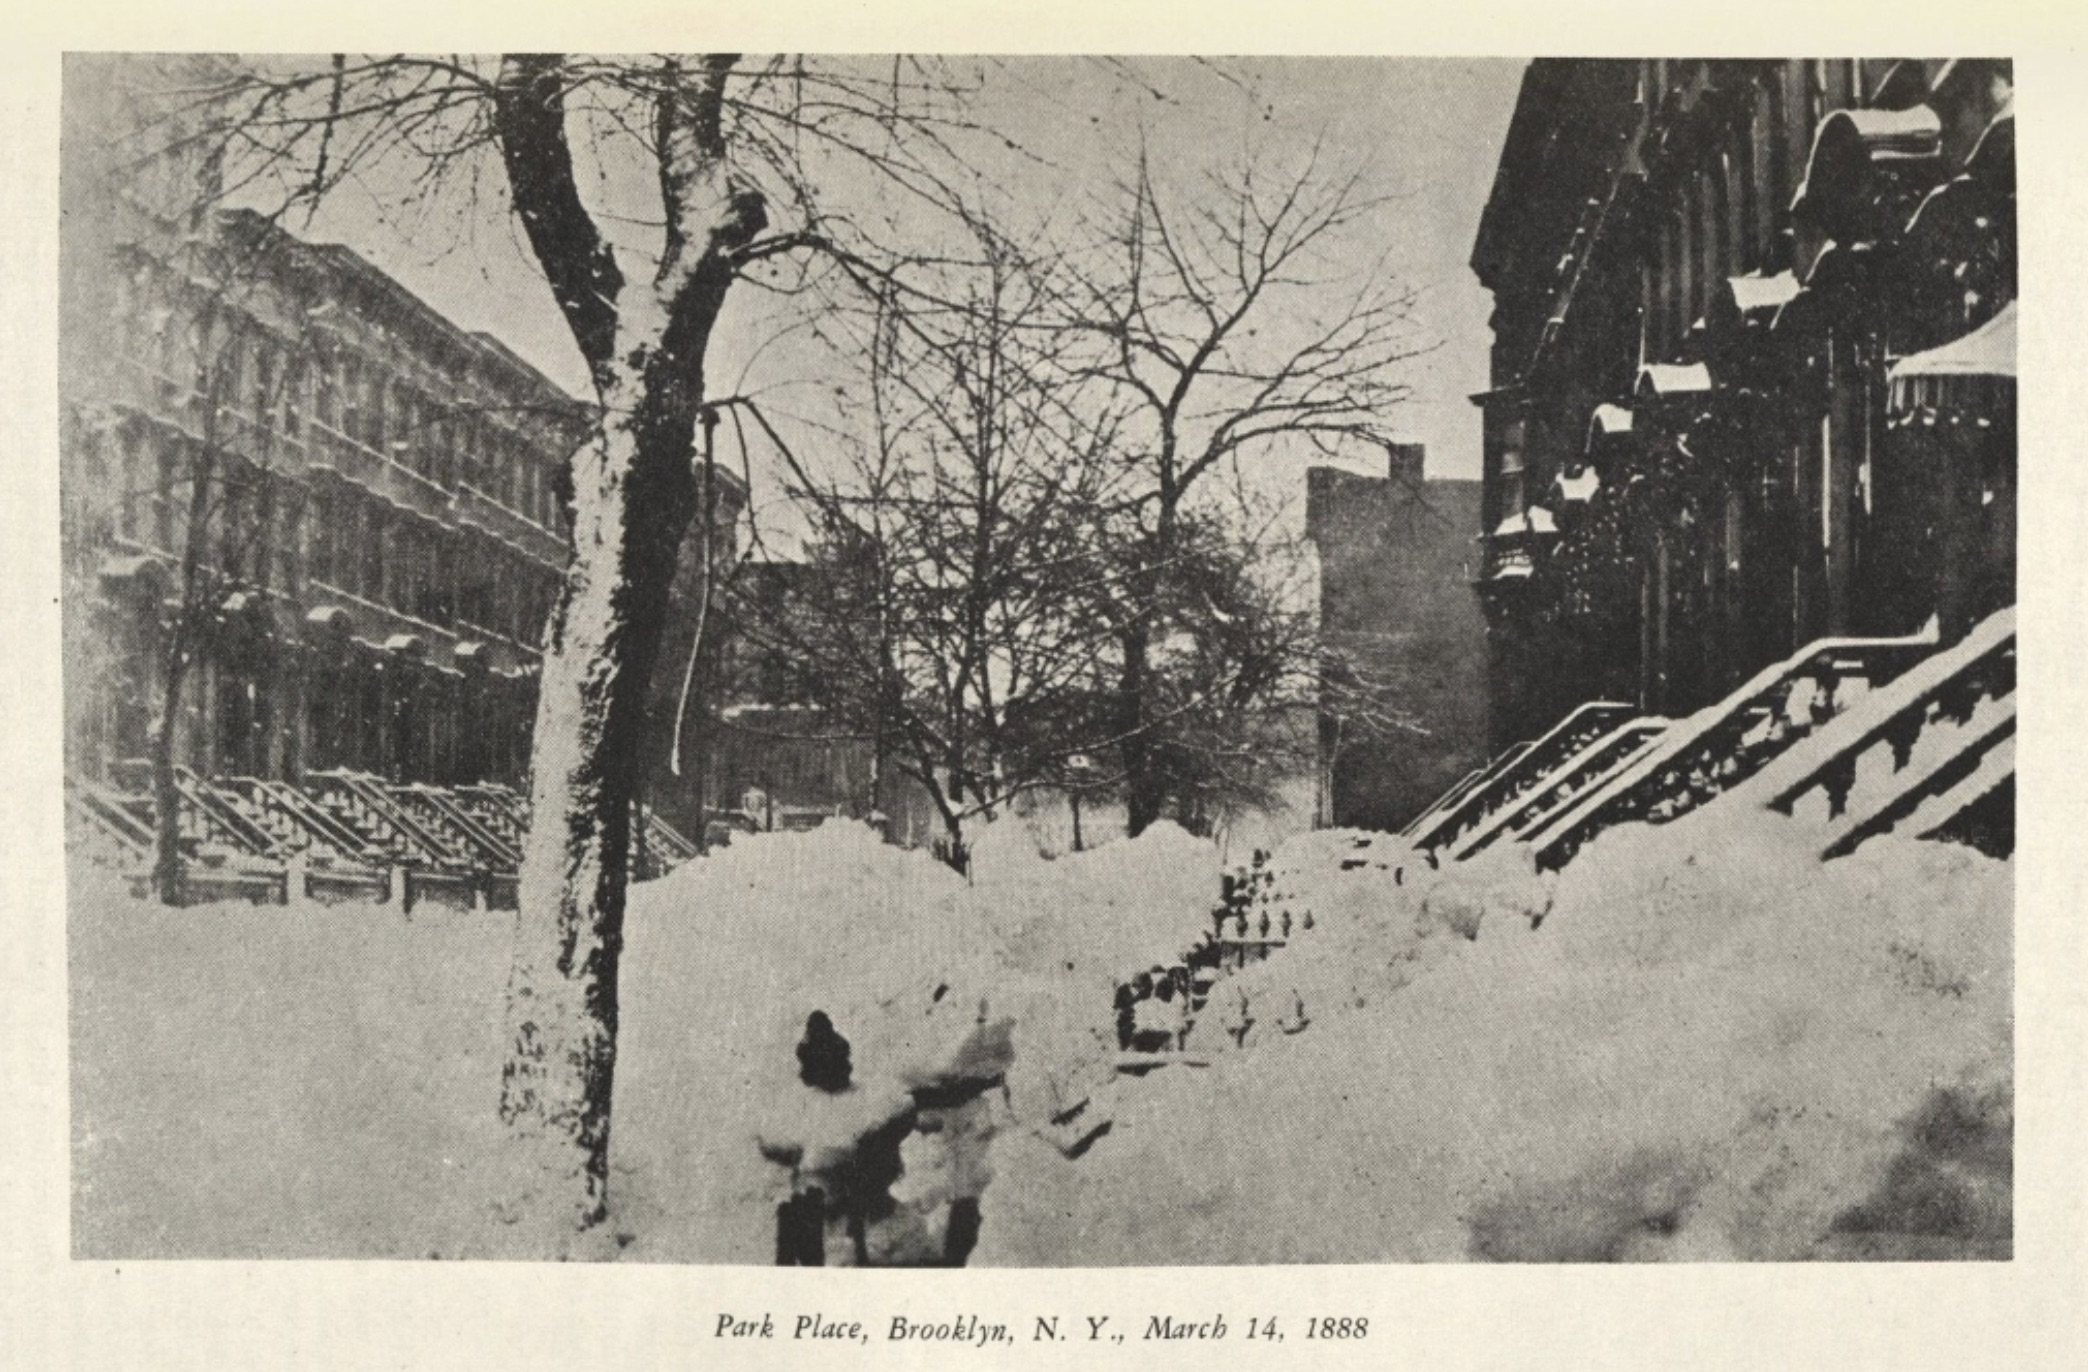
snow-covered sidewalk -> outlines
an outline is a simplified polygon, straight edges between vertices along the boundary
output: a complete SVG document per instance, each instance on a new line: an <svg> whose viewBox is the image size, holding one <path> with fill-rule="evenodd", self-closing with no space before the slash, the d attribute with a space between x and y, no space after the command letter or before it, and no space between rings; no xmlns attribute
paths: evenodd
<svg viewBox="0 0 2088 1372"><path fill-rule="evenodd" d="M1114 983L1180 956L1206 929L1219 882L1216 850L1171 828L1054 861L987 843L975 883L850 825L748 839L633 892L626 933L609 1249L633 1260L769 1263L793 1147L836 1148L958 1085L1003 1082L905 1142L893 1198L931 1243L959 1200L976 1197L982 1224L974 1264L2003 1255L2009 1240L2012 866L1954 847L1883 840L1825 867L1790 845L1776 820L1741 830L1709 813L1663 828L1606 834L1553 881L1504 860L1432 874L1382 838L1351 868L1356 835L1310 834L1279 851L1270 895L1299 914L1288 948L1218 983L1183 1062L1137 1077L1116 1071ZM493 1206L507 916L347 905L160 910L83 871L71 913L76 1247L83 1256L473 1256L513 1250ZM798 1080L794 1047L811 1010L825 1011L852 1046L856 1089L827 1104Z"/></svg>

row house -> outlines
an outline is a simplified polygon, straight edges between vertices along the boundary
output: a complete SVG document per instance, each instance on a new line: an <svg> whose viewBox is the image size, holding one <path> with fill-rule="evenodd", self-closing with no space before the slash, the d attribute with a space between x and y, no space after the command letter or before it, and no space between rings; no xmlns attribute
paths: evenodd
<svg viewBox="0 0 2088 1372"><path fill-rule="evenodd" d="M61 478L68 770L99 782L136 783L176 655L190 663L175 707L177 760L201 774L294 779L309 771L344 767L403 781L520 783L526 774L542 637L570 553L560 486L592 413L489 335L461 329L345 246L306 242L252 211L211 207L210 169L127 162L103 140L68 137L62 196ZM729 478L713 508L723 537L699 541L726 557L745 493ZM94 84L68 81L68 98L96 96Z"/></svg>
<svg viewBox="0 0 2088 1372"><path fill-rule="evenodd" d="M1478 584L1489 623L1491 720L1495 745L1534 736L1581 701L1607 697L1667 715L1698 708L1802 643L1828 635L1954 634L2014 597L2014 166L2011 64L2001 60L1540 60L1529 65L1473 251L1472 267L1495 299L1490 387L1478 396L1485 436Z"/></svg>

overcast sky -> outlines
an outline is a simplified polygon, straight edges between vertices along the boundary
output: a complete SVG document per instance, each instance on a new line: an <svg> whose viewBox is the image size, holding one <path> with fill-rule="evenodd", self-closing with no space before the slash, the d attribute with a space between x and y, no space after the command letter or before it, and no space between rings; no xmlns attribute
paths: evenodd
<svg viewBox="0 0 2088 1372"><path fill-rule="evenodd" d="M1143 140L1156 166L1180 185L1245 158L1300 159L1318 143L1324 162L1361 171L1363 195L1386 197L1367 232L1350 245L1352 273L1391 272L1421 291L1416 330L1438 346L1407 366L1414 398L1394 421L1403 436L1427 444L1431 476L1476 477L1479 467L1479 415L1465 397L1486 385L1490 302L1467 267L1474 229L1491 182L1523 63L1498 59L1234 59L1208 64L1182 59L1141 59L1122 68L1092 59L1022 58L979 64L978 118L1007 134L1025 153L981 170L1024 217L1062 220L1101 193ZM577 395L585 392L584 370L545 285L495 196L460 197L457 206L401 205L379 186L331 205L307 232L348 243L463 327L490 332ZM805 361L789 347L761 346L776 332L756 293L741 291L730 305L712 344L712 388L783 384ZM597 169L584 188L614 230L624 194L645 197L650 170L620 189L612 169ZM1299 474L1284 469L1267 475L1288 490ZM619 237L652 231L630 226Z"/></svg>

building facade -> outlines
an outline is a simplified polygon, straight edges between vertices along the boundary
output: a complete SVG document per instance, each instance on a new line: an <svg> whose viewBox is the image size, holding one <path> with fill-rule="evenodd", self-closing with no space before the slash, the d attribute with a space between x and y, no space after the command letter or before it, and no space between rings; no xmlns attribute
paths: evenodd
<svg viewBox="0 0 2088 1372"><path fill-rule="evenodd" d="M68 70L62 249L61 473L68 770L99 783L135 785L178 661L181 685L172 702L176 760L201 775L288 779L339 767L398 781L521 783L526 773L543 632L570 552L560 485L592 422L589 411L491 336L460 329L346 246L306 242L252 211L214 208L213 169L184 154L136 155L119 134L137 121L117 73ZM727 558L744 494L728 480L714 505L720 535L706 545Z"/></svg>
<svg viewBox="0 0 2088 1372"><path fill-rule="evenodd" d="M1529 65L1473 251L1472 267L1496 299L1490 388L1479 396L1485 435L1479 582L1491 635L1491 731L1496 747L1534 736L1582 701L1607 698L1671 716L1700 707L1807 641L1830 635L1905 635L1935 624L1946 641L2014 597L2015 420L2012 340L2015 260L2012 70L2005 60L1779 60L1775 61L1541 60Z"/></svg>
<svg viewBox="0 0 2088 1372"><path fill-rule="evenodd" d="M1417 445L1393 445L1382 478L1324 466L1307 471L1306 529L1319 561L1319 627L1344 681L1327 683L1319 711L1319 777L1316 823L1394 831L1487 756L1486 625L1473 590L1473 526L1479 521L1481 483L1470 480L1424 480L1424 449Z"/></svg>

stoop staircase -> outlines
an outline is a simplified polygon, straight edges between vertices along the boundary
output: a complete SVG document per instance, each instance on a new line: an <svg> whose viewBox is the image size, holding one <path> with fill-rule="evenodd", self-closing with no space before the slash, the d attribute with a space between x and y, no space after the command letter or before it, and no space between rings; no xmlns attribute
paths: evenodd
<svg viewBox="0 0 2088 1372"><path fill-rule="evenodd" d="M1641 717L1610 701L1581 706L1540 738L1514 747L1458 782L1398 835L1360 835L1341 867L1443 868L1501 848L1521 847L1535 868L1558 871L1602 831L1629 822L1664 823L1709 805L1764 808L1805 827L1822 861L1834 860L1885 833L1960 842L1999 857L2014 852L2015 612L2010 608L1989 617L1958 643L1939 649L1932 634L1904 638L1819 640L1755 676L1724 699L1682 720ZM1275 955L1294 937L1310 937L1311 912L1292 914L1258 852L1254 868L1232 875L1211 936L1184 959L1188 1009L1200 1010L1216 978L1256 958Z"/></svg>

